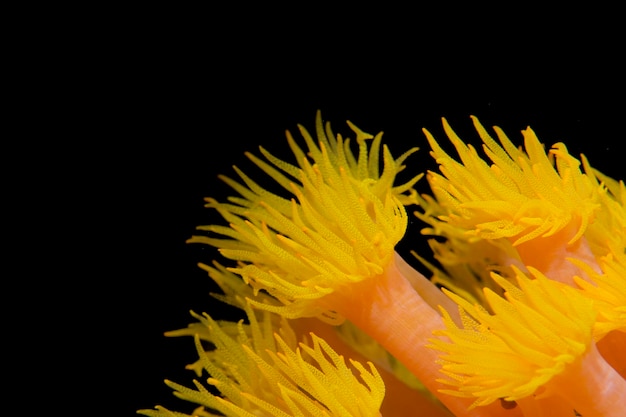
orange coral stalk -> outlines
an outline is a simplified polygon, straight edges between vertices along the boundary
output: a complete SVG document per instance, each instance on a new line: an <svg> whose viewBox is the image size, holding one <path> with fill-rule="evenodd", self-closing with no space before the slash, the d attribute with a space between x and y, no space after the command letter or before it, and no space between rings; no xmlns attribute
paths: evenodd
<svg viewBox="0 0 626 417"><path fill-rule="evenodd" d="M546 394L552 392L564 399L571 404L575 404L576 411L584 417L621 417L626 409L626 381L603 359L593 343L587 353L576 362L572 364L561 374L556 376L546 387Z"/></svg>
<svg viewBox="0 0 626 417"><path fill-rule="evenodd" d="M334 310L354 323L377 341L399 360L455 415L472 417L487 416L521 416L519 409L506 409L497 404L470 410L471 400L447 395L438 392L445 386L437 380L440 376L438 366L438 353L426 346L433 331L444 328L441 315L428 305L413 289L410 283L402 274L395 262L391 262L380 276L354 284L325 297L324 302L329 308Z"/></svg>
<svg viewBox="0 0 626 417"><path fill-rule="evenodd" d="M568 243L572 236L572 232L571 228L564 228L553 235L545 237L537 238L531 241L524 242L516 246L517 251L524 265L531 266L535 268L551 279L574 286L573 276L579 276L587 279L587 275L581 268L569 261L569 259L577 259L592 267L595 271L600 271L594 255L591 251L586 239L582 237L571 243Z"/></svg>

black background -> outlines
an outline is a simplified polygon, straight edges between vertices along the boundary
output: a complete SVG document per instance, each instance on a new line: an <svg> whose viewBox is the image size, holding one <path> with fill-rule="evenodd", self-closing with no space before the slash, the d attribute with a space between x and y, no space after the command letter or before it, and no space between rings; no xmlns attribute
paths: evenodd
<svg viewBox="0 0 626 417"><path fill-rule="evenodd" d="M80 171L95 172L88 187L80 187L80 205L73 220L79 224L76 255L81 260L81 279L70 287L81 294L80 316L93 321L79 347L90 357L78 360L83 381L104 380L105 384L86 398L114 415L132 415L135 410L160 404L186 412L192 408L176 399L162 381L165 377L188 385L193 375L182 368L196 357L190 338L164 338L163 331L185 327L190 320L189 310L210 312L220 318L228 314L207 295L215 287L195 263L215 258L213 249L184 244L197 225L217 220L203 205L203 197L212 196L222 200L232 192L215 177L221 173L232 175L233 163L252 172L243 151L256 151L259 145L288 159L284 131L300 123L312 131L317 108L336 130L349 135L346 118L370 134L382 130L394 156L415 145L422 149L409 160L411 173L433 168L422 126L444 141L440 118L445 116L463 139L477 144L469 115L477 115L486 126L500 125L515 143L521 143L521 130L530 125L546 145L563 140L573 154L586 153L593 165L614 177L624 178L624 166L616 162L623 135L624 93L623 66L612 43L617 35L604 27L602 34L588 29L581 17L566 28L534 41L527 22L509 27L509 20L457 26L444 20L434 27L427 14L409 17L405 23L380 27L375 19L357 24L347 17L304 24L298 16L252 27L238 18L211 11L178 11L172 16L164 9L155 14L139 12L131 23L110 24L92 47L103 53L91 55L85 67L92 75L75 97L86 127L83 136L90 146L81 150ZM425 248L414 222L400 251Z"/></svg>

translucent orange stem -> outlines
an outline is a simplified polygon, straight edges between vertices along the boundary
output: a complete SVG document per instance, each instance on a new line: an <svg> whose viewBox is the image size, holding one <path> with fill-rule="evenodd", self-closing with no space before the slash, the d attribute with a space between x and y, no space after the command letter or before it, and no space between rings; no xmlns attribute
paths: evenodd
<svg viewBox="0 0 626 417"><path fill-rule="evenodd" d="M546 386L546 395L553 394L561 397L571 408L584 417L622 417L626 408L626 380L606 362L596 347L592 345L587 353L576 362L568 366L565 372L552 379ZM552 417L560 417L553 413ZM572 416L572 410L568 415Z"/></svg>
<svg viewBox="0 0 626 417"><path fill-rule="evenodd" d="M570 244L568 242L572 235L571 230L564 229L551 236L534 239L515 246L524 265L533 267L537 269L549 278L575 287L573 277L578 276L588 280L587 274L578 267L570 262L567 258L574 258L583 261L600 272L600 268L597 264L595 257L592 253L585 238L583 237Z"/></svg>
<svg viewBox="0 0 626 417"><path fill-rule="evenodd" d="M401 362L456 416L486 417L501 416L522 416L519 408L505 409L498 403L468 410L473 401L468 398L461 398L443 394L438 391L446 386L436 380L444 376L439 371L438 352L426 346L434 330L441 330L445 327L439 313L422 299L402 273L396 263L392 262L381 275L352 285L327 297L328 304L376 340Z"/></svg>

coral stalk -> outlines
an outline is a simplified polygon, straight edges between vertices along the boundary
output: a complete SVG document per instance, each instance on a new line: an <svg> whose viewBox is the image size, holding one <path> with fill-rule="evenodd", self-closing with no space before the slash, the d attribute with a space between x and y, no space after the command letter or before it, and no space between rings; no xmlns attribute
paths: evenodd
<svg viewBox="0 0 626 417"><path fill-rule="evenodd" d="M593 343L587 352L577 361L569 365L563 373L554 377L546 387L546 395L556 395L562 398L566 403L574 405L576 412L585 417L622 417L626 408L626 382L606 361L600 354ZM551 414L555 417L562 416Z"/></svg>
<svg viewBox="0 0 626 417"><path fill-rule="evenodd" d="M326 305L348 319L377 341L408 368L451 412L458 416L476 417L497 416L519 416L519 410L507 410L496 404L470 410L471 400L439 393L445 387L439 380L438 353L426 346L432 333L443 328L443 322L440 314L426 303L417 293L402 273L396 263L392 261L380 276L351 285L328 296L323 300Z"/></svg>

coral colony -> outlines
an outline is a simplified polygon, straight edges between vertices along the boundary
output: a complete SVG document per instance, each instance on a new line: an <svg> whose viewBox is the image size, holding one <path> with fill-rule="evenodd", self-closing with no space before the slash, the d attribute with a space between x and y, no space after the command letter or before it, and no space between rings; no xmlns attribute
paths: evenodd
<svg viewBox="0 0 626 417"><path fill-rule="evenodd" d="M333 132L317 113L314 138L303 126L298 126L307 150L287 131L287 140L295 158L284 162L261 147L259 156L247 153L248 158L277 184L272 191L262 188L254 179L235 167L239 180L221 177L237 194L222 201L207 197L206 206L222 214L223 224L198 226L199 233L188 241L216 247L223 260L200 265L223 291L215 299L239 308L246 319L238 322L216 321L206 314L193 314L195 323L167 335L193 337L200 359L187 367L198 377L187 385L166 381L177 397L195 404L194 416L436 416L623 416L626 405L626 186L592 168L585 157L572 157L562 142L546 150L530 128L523 131L523 146L518 147L496 126L494 138L475 118L471 118L483 144L481 152L461 140L443 119L444 130L458 155L448 155L434 136L424 130L440 172L426 172L430 193L418 194L413 187L423 174L408 162L416 147L395 158L379 134L373 137L348 122L355 136L353 141ZM420 219L435 260L422 253L413 253L431 273L426 278L396 253L395 247L405 235L410 215ZM154 417L187 416L158 406L138 413ZM395 183L401 170L416 174L405 183Z"/></svg>

